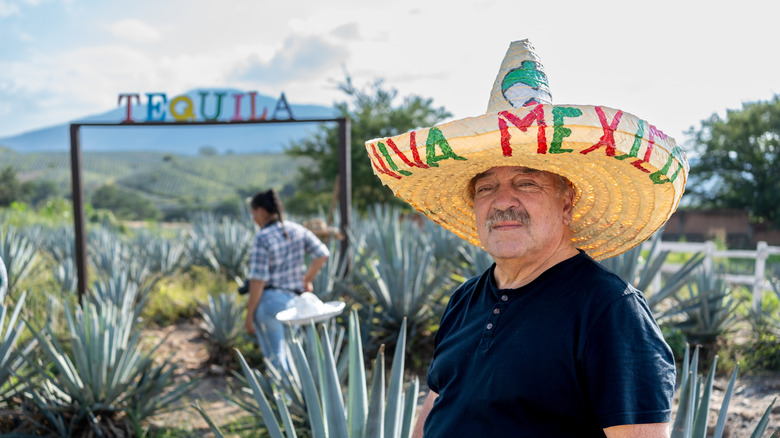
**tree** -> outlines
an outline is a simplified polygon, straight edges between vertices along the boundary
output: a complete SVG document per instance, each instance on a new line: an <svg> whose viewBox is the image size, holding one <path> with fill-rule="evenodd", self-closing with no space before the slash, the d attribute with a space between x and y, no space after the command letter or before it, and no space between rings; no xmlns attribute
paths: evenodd
<svg viewBox="0 0 780 438"><path fill-rule="evenodd" d="M212 146L203 146L199 148L199 155L207 157L217 156L217 149Z"/></svg>
<svg viewBox="0 0 780 438"><path fill-rule="evenodd" d="M715 113L707 120L702 121L701 129L694 132L693 128L687 133L693 136L693 156L688 188L696 206L711 208L747 208L755 220L768 220L780 225L780 138L780 96L776 95L771 101L744 103L742 110L728 110L724 121Z"/></svg>
<svg viewBox="0 0 780 438"><path fill-rule="evenodd" d="M44 179L42 180L33 180L22 183L21 187L25 201L36 207L42 206L46 200L53 199L57 199L61 197L61 186L52 180Z"/></svg>
<svg viewBox="0 0 780 438"><path fill-rule="evenodd" d="M0 171L0 207L4 206L8 206L13 202L22 200L23 195L20 182L17 176L17 174L13 166L8 166L1 170Z"/></svg>
<svg viewBox="0 0 780 438"><path fill-rule="evenodd" d="M363 89L355 87L348 76L344 82L337 87L346 94L351 101L334 104L338 113L351 119L351 161L353 206L363 210L367 204L391 202L401 203L388 188L384 187L374 174L365 147L365 140L396 135L421 127L431 126L443 119L452 116L442 107L434 108L432 99L413 95L405 97L396 106L397 90L384 88L382 79ZM295 195L285 203L289 210L301 213L310 213L330 204L339 167L339 147L338 126L332 124L321 126L310 138L293 144L285 153L297 157L306 157L312 160L311 166L300 166Z"/></svg>
<svg viewBox="0 0 780 438"><path fill-rule="evenodd" d="M91 198L91 203L94 208L99 209L104 209L112 211L117 218L129 220L158 219L161 214L151 201L134 192L121 189L114 184L105 184L97 189L93 194Z"/></svg>

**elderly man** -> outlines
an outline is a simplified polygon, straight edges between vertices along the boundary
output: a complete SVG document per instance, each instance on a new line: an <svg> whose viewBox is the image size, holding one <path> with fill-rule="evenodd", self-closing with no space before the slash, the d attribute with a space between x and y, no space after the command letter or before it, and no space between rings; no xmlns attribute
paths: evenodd
<svg viewBox="0 0 780 438"><path fill-rule="evenodd" d="M622 253L643 241L664 224L681 200L688 168L684 152L657 128L622 111L596 106L552 106L545 74L528 41L512 42L500 70L486 115L365 143L375 172L397 195L446 228L486 250L496 262L487 272L466 281L452 294L435 339L435 348L427 379L430 392L418 420L414 436L428 438L474 436L551 437L668 437L675 376L674 359L640 291L593 261ZM417 147L425 137L424 156Z"/></svg>
<svg viewBox="0 0 780 438"><path fill-rule="evenodd" d="M474 205L478 234L485 250L495 258L495 267L461 286L453 295L436 338L437 346L427 379L432 391L425 402L419 425L433 411L426 425L426 437L468 436L489 430L508 436L601 436L601 429L609 437L635 436L666 437L674 379L673 357L639 292L602 268L573 246L569 229L572 219L573 190L557 175L521 167L495 167L473 178Z"/></svg>

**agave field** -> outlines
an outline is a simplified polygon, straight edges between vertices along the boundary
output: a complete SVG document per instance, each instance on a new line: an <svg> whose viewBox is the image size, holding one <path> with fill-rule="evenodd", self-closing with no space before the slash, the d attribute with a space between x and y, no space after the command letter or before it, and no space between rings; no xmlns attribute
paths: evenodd
<svg viewBox="0 0 780 438"><path fill-rule="evenodd" d="M88 228L89 280L87 295L77 296L73 231L70 225L0 226L0 405L0 433L9 436L169 436L191 436L192 431L152 427L153 420L171 410L191 410L209 425L211 436L330 437L410 437L439 318L450 292L463 280L486 270L493 262L487 254L423 218L390 206L376 205L364 214L353 213L349 250L342 253L339 240L326 239L332 254L315 283L315 291L323 301L338 299L347 302L347 311L336 319L290 331L287 345L294 362L289 370L280 370L264 359L242 329L246 299L235 291L246 276L249 252L255 228L248 214L238 218L202 213L176 229L158 227L131 229L95 223ZM676 273L661 275L661 267L671 255L658 249L659 234L645 245L602 263L647 293L647 299L681 363L673 437L723 436L731 418L728 413L739 362L762 372L780 372L780 350L748 353L759 341L771 346L780 331L780 286L766 292L763 308L751 311L746 292L726 283L717 267L706 267L700 254L687 254ZM240 423L224 424L192 393L199 379L183 379L179 363L159 349L165 339L144 343L143 332L153 326L173 325L180 317L198 321L210 355L202 367L220 365L240 384L241 390L220 392L219 396L243 412ZM773 404L767 404L751 426L754 436L763 436L779 426L770 422ZM720 407L710 406L713 382L718 372L730 382ZM744 351L723 346L736 329L749 337ZM699 378L699 370L709 371L706 378Z"/></svg>

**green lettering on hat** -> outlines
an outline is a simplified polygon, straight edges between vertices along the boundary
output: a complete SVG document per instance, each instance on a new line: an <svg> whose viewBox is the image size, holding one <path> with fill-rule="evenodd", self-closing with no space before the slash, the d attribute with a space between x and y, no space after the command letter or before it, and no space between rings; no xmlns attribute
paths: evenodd
<svg viewBox="0 0 780 438"><path fill-rule="evenodd" d="M619 160L623 160L630 157L638 158L638 153L641 146L642 140L644 137L644 121L639 119L638 125L638 129L634 136L634 140L631 151L627 154L622 155L614 157Z"/></svg>
<svg viewBox="0 0 780 438"><path fill-rule="evenodd" d="M563 139L571 135L572 131L571 129L564 127L564 117L578 117L582 115L582 111L578 108L570 107L554 107L552 111L554 129L552 142L548 153L554 154L567 153L573 152L573 149L561 149Z"/></svg>
<svg viewBox="0 0 780 438"><path fill-rule="evenodd" d="M661 184L674 182L683 167L682 162L683 162L682 157L684 153L683 149L678 146L674 146L667 161L662 169L655 172L648 177L656 184ZM678 167L670 178L666 174L671 167L671 165L675 158L681 159Z"/></svg>
<svg viewBox="0 0 780 438"><path fill-rule="evenodd" d="M427 164L432 167L440 167L436 162L448 159L452 159L465 161L467 159L454 153L447 140L439 128L433 126L429 131L426 141L426 154ZM436 155L436 145L442 150L442 155Z"/></svg>

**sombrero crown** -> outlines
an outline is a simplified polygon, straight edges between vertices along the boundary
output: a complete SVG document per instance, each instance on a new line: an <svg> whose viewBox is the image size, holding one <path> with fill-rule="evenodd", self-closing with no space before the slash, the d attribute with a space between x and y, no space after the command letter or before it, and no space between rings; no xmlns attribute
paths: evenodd
<svg viewBox="0 0 780 438"><path fill-rule="evenodd" d="M689 168L685 152L669 137L649 123L623 111L601 106L581 105L553 105L546 75L530 43L524 40L511 43L494 84L486 114L389 137L365 142L375 174L398 196L439 224L475 245L480 245L475 222L473 203L467 187L472 177L495 166L523 166L562 175L574 184L576 194L571 228L573 244L596 259L608 258L622 253L642 242L662 226L675 210L683 194Z"/></svg>

